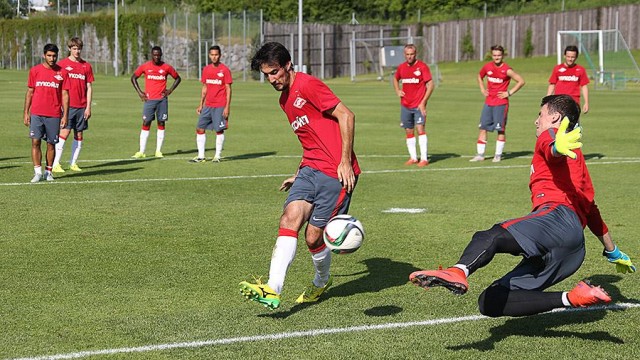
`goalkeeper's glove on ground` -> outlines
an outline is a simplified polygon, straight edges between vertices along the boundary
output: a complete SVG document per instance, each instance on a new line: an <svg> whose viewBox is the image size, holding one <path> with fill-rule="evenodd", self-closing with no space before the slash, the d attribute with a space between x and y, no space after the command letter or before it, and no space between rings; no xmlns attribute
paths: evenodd
<svg viewBox="0 0 640 360"><path fill-rule="evenodd" d="M616 264L616 269L618 273L632 273L636 271L636 268L631 261L628 255L621 251L619 249L616 245L614 250L610 252L604 250L603 254L609 262Z"/></svg>
<svg viewBox="0 0 640 360"><path fill-rule="evenodd" d="M560 125L556 134L555 141L553 145L553 149L555 153L570 157L572 159L576 159L576 154L571 150L583 147L582 146L582 143L578 141L582 137L581 131L581 127L578 126L571 131L566 134L566 131L570 122L568 118L564 117Z"/></svg>

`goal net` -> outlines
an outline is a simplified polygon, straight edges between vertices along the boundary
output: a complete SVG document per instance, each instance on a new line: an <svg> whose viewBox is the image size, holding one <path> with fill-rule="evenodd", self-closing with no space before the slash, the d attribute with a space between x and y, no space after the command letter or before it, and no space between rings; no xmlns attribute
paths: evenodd
<svg viewBox="0 0 640 360"><path fill-rule="evenodd" d="M557 31L557 53L558 63L562 63L564 59L564 49L569 45L576 45L579 50L579 57L578 62L591 72L596 88L623 89L627 81L640 81L640 69L629 49L627 44L619 30L582 30L580 31Z"/></svg>

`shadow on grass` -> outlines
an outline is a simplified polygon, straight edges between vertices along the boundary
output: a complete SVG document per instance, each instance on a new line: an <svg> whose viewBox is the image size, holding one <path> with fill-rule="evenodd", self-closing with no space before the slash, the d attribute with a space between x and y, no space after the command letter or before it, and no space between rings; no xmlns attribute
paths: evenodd
<svg viewBox="0 0 640 360"><path fill-rule="evenodd" d="M585 160L597 159L601 159L605 157L605 155L600 153L590 153L588 154L584 154Z"/></svg>
<svg viewBox="0 0 640 360"><path fill-rule="evenodd" d="M333 274L333 284L339 283L339 285L329 288L317 303L309 303L297 304L288 310L265 314L257 315L260 317L269 317L277 319L281 319L286 318L308 307L321 302L338 297L348 297L356 294L378 292L385 289L393 287L402 286L406 284L410 273L419 269L408 263L395 261L385 258L371 258L360 262L366 265L367 269L360 272L348 274ZM388 315L402 311L402 308L394 306L383 306L366 310L365 314L372 316L379 316ZM357 278L344 283L340 283L340 279L357 276Z"/></svg>
<svg viewBox="0 0 640 360"><path fill-rule="evenodd" d="M0 170L4 170L14 168L20 167L21 166L13 165L10 165L6 166L0 166Z"/></svg>
<svg viewBox="0 0 640 360"><path fill-rule="evenodd" d="M275 155L277 153L273 151L269 152L264 152L250 153L231 156L223 156L222 159L227 161L232 160L244 160L258 158ZM172 155L180 155L193 154L197 154L198 150L196 149L187 149L185 150L178 150L172 153L164 153L165 156ZM207 149L204 151L210 152L214 152L215 148Z"/></svg>
<svg viewBox="0 0 640 360"><path fill-rule="evenodd" d="M0 161L12 160L23 159L28 159L28 157L24 156L17 156L15 157L10 157L0 158Z"/></svg>
<svg viewBox="0 0 640 360"><path fill-rule="evenodd" d="M433 154L428 157L429 159L429 163L431 164L452 158L456 158L460 157L460 154L452 153L441 153L439 154Z"/></svg>
<svg viewBox="0 0 640 360"><path fill-rule="evenodd" d="M534 152L530 151L517 151L515 152L507 152L503 153L502 158L502 160L510 159L515 158L521 157L532 156Z"/></svg>
<svg viewBox="0 0 640 360"><path fill-rule="evenodd" d="M67 171L64 176L60 176L60 179L73 179L91 176L109 175L116 174L126 173L143 169L142 167L133 167L135 168L105 169L92 171L85 169L81 172L75 172Z"/></svg>
<svg viewBox="0 0 640 360"><path fill-rule="evenodd" d="M510 318L503 324L490 329L491 336L483 340L467 344L448 347L449 350L472 350L489 351L494 350L497 343L511 336L529 337L534 341L540 338L579 338L579 339L618 344L624 344L624 340L611 334L605 330L598 330L589 332L560 330L554 330L554 328L594 323L604 319L608 311L624 311L624 309L610 309L598 308L593 310L589 309L539 314L532 316L517 318ZM622 295L618 287L612 284L620 280L621 276L609 275L597 275L590 277L591 282L602 286L611 296L614 302L626 302L630 300ZM597 325L591 325L591 329Z"/></svg>
<svg viewBox="0 0 640 360"><path fill-rule="evenodd" d="M131 159L121 160L109 162L101 163L94 165L82 165L83 170L99 168L103 167L120 166L127 165L135 163L142 163L150 161L159 160L158 158L152 157L141 159ZM91 172L94 174L96 172Z"/></svg>

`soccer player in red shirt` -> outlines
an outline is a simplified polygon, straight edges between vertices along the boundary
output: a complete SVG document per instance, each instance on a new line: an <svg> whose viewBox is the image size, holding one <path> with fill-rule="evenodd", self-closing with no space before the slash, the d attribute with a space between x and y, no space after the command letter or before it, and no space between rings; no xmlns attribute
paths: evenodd
<svg viewBox="0 0 640 360"><path fill-rule="evenodd" d="M353 151L355 116L333 93L322 81L304 73L294 71L290 53L281 43L270 42L263 45L256 53L251 62L252 69L263 73L273 87L281 93L279 103L286 115L292 129L302 145L303 152L301 162L295 175L283 181L280 190L289 191L280 220L278 235L271 259L269 279L266 285L260 281L254 283L240 282L241 293L247 298L272 309L279 307L281 293L288 268L295 256L298 234L306 223L305 238L315 269L315 276L311 283L297 299L297 303L315 302L332 283L330 274L331 252L324 243L322 236L324 228L331 217L348 212L351 196L361 171Z"/></svg>
<svg viewBox="0 0 640 360"><path fill-rule="evenodd" d="M60 128L66 126L69 106L69 89L66 71L56 64L59 50L55 44L45 44L43 51L43 62L30 69L28 80L28 89L25 96L23 124L30 128L30 136L32 140L31 154L34 167L34 176L30 182L34 183L42 180L53 181L53 176L51 172L55 154L55 145L58 141ZM43 176L41 166L42 156L41 141L45 137L47 143L46 158L46 169Z"/></svg>
<svg viewBox="0 0 640 360"><path fill-rule="evenodd" d="M416 46L413 44L407 44L404 48L404 53L406 62L400 65L397 70L393 79L394 88L397 94L401 99L401 120L400 125L405 129L406 135L406 143L410 158L405 164L410 165L417 164L419 167L428 166L427 151L427 145L428 141L425 129L426 117L426 105L434 89L431 73L428 65L416 58ZM421 154L419 162L417 157L415 133L414 128L416 128L418 133L418 140Z"/></svg>
<svg viewBox="0 0 640 360"><path fill-rule="evenodd" d="M60 164L60 160L62 156L65 142L73 128L74 134L74 140L72 146L72 151L69 169L73 171L81 171L80 167L76 164L82 147L83 139L83 132L88 129L88 121L91 116L92 86L94 77L91 64L81 58L81 54L83 47L83 43L81 39L77 37L73 37L68 41L69 55L68 57L58 62L59 66L67 71L69 86L69 112L67 125L60 130L59 141L56 145L56 153L52 170L54 172L64 173L65 171Z"/></svg>
<svg viewBox="0 0 640 360"><path fill-rule="evenodd" d="M485 97L485 103L481 115L479 126L479 133L477 143L477 153L470 161L474 162L481 161L485 159L484 155L487 142L487 131L498 131L494 158L493 162L500 162L506 141L506 130L509 102L509 98L518 91L525 85L525 80L507 64L503 62L504 52L504 48L498 44L491 47L492 61L484 65L479 72L477 79L481 92ZM509 91L509 87L511 79L516 80L516 85ZM486 88L484 82L485 76L487 80Z"/></svg>
<svg viewBox="0 0 640 360"><path fill-rule="evenodd" d="M152 47L152 60L146 62L138 67L131 76L131 82L140 98L144 103L142 121L142 127L140 135L140 146L139 151L134 154L131 158L146 158L145 151L150 129L151 122L157 118L157 140L155 157L160 158L164 157L161 150L165 135L165 124L168 119L168 97L177 87L181 83L181 78L175 69L170 65L162 61L162 49L158 46ZM140 87L137 80L143 73L145 76L145 91L143 92ZM167 76L173 77L174 81L171 88L167 89Z"/></svg>
<svg viewBox="0 0 640 360"><path fill-rule="evenodd" d="M549 79L549 84L547 95L558 94L566 94L571 96L580 107L580 95L581 91L584 99L584 103L582 107L582 111L585 115L589 110L589 98L588 87L589 81L588 74L583 66L576 64L579 53L577 46L570 45L565 48L564 52L565 62L555 66Z"/></svg>
<svg viewBox="0 0 640 360"><path fill-rule="evenodd" d="M209 48L209 57L211 64L203 68L201 81L203 84L201 92L201 100L196 110L199 116L198 123L196 127L196 142L198 151L198 155L189 162L202 163L206 161L205 155L206 135L206 129L216 131L216 148L213 162L220 162L225 136L224 132L228 127L228 119L230 112L230 106L232 94L231 86L233 81L229 68L224 64L220 62L221 50L219 46L215 45Z"/></svg>
<svg viewBox="0 0 640 360"><path fill-rule="evenodd" d="M595 203L593 187L583 154L579 148L580 127L566 133L567 128L573 128L579 121L580 108L569 95L550 95L542 99L541 109L535 122L537 139L532 161L529 186L531 191L532 211L526 216L505 221L494 225L491 229L475 233L456 265L445 270L417 271L410 275L410 280L418 286L425 288L442 286L457 294L465 294L469 286L466 277L490 263L496 253L505 253L523 257L522 261L513 269L482 292L479 299L479 310L484 315L493 317L506 316L526 316L564 307L584 307L611 301L610 296L600 287L582 280L569 292L545 292L544 290L566 279L577 271L585 258L584 227L588 226L604 246L603 254L609 262L614 263L618 272L625 273L637 270L630 258L615 245Z"/></svg>

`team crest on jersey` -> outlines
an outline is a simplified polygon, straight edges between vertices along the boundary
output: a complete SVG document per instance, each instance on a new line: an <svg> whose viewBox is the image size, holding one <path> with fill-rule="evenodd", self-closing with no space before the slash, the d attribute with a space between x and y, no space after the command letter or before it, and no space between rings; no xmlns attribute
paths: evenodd
<svg viewBox="0 0 640 360"><path fill-rule="evenodd" d="M224 73L221 71L217 73L217 76L220 77L224 77Z"/></svg>
<svg viewBox="0 0 640 360"><path fill-rule="evenodd" d="M294 102L293 105L295 107L299 109L303 109L302 108L306 103L307 101L304 99L300 97L297 97Z"/></svg>
<svg viewBox="0 0 640 360"><path fill-rule="evenodd" d="M62 81L64 78L59 74L57 74L53 77L56 79L60 81Z"/></svg>
<svg viewBox="0 0 640 360"><path fill-rule="evenodd" d="M165 71L162 69L161 68L158 72L161 74L163 74Z"/></svg>
<svg viewBox="0 0 640 360"><path fill-rule="evenodd" d="M419 69L417 70L413 73L415 76L419 76L421 75L421 71Z"/></svg>

